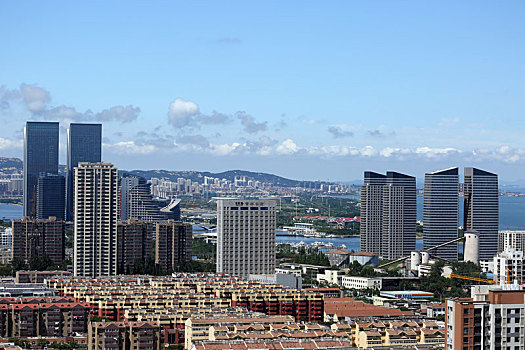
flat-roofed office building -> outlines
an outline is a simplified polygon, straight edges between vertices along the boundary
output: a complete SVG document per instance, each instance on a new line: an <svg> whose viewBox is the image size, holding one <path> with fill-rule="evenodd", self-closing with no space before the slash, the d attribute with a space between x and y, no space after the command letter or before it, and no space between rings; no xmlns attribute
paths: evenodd
<svg viewBox="0 0 525 350"><path fill-rule="evenodd" d="M246 277L250 274L273 274L275 270L276 215L276 201L272 199L247 200L239 199L217 199L217 272Z"/></svg>

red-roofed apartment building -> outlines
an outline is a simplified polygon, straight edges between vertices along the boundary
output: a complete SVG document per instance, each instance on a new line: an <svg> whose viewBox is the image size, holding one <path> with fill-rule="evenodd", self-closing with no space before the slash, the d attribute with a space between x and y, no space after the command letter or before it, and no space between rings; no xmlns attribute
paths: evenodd
<svg viewBox="0 0 525 350"><path fill-rule="evenodd" d="M347 322L361 319L378 318L391 318L389 317L401 318L404 316L414 316L413 312L409 311L402 311L399 309L388 308L369 304L349 298L334 298L330 299L326 299L324 303L324 322L340 322L344 321Z"/></svg>

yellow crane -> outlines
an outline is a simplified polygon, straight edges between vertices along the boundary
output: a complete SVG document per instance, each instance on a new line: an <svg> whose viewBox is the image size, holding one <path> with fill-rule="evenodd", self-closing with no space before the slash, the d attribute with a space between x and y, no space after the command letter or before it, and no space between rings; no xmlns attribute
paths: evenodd
<svg viewBox="0 0 525 350"><path fill-rule="evenodd" d="M488 283L490 284L494 284L496 285L501 283L495 280L477 277L470 276L461 274L448 274L450 275L445 275L454 278L469 280L480 282ZM508 268L506 268L506 275L505 284L511 284L511 280L510 276L511 274L517 279L520 284L524 284L523 283L519 277L512 271Z"/></svg>

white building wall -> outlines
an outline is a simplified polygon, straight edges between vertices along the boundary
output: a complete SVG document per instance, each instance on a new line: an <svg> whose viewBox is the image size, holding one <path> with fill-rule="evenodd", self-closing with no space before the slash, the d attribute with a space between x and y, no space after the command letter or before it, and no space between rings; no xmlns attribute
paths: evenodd
<svg viewBox="0 0 525 350"><path fill-rule="evenodd" d="M111 163L87 163L81 162L74 170L74 250L74 276L111 276L116 274L117 262L117 227L119 210L118 209L118 179L117 170Z"/></svg>
<svg viewBox="0 0 525 350"><path fill-rule="evenodd" d="M250 200L234 199L217 199L217 272L246 277L250 274L273 274L275 270L276 215L276 201L271 199Z"/></svg>

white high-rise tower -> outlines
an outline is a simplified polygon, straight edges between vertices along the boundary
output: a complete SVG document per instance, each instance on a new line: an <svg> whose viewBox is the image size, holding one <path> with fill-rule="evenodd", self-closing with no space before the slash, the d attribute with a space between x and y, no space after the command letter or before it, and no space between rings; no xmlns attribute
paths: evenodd
<svg viewBox="0 0 525 350"><path fill-rule="evenodd" d="M74 276L109 276L117 274L117 234L118 212L118 181L117 170L112 164L103 162L95 163L81 162L74 169Z"/></svg>
<svg viewBox="0 0 525 350"><path fill-rule="evenodd" d="M276 201L272 199L249 200L235 199L218 199L217 204L217 272L246 277L250 274L272 274L275 270L276 215Z"/></svg>

